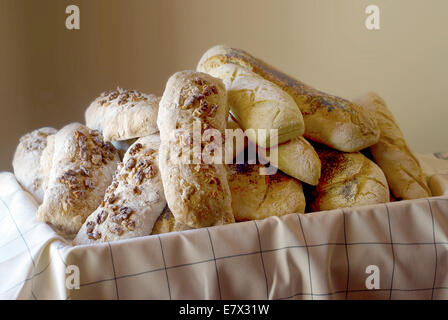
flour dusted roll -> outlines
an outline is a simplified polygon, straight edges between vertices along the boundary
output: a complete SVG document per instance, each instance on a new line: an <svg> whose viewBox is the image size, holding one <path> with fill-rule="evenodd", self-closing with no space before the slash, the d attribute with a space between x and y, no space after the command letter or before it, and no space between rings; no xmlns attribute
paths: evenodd
<svg viewBox="0 0 448 320"><path fill-rule="evenodd" d="M235 163L235 160L239 162L240 157L238 157L243 151L247 147L248 143L247 137L244 132L239 125L233 118L234 117L229 116L227 121L225 137L225 163L230 164Z"/></svg>
<svg viewBox="0 0 448 320"><path fill-rule="evenodd" d="M112 183L107 189L102 203L86 220L74 240L75 245L119 240L150 235L156 221L166 206L165 198L160 173L158 167L158 152L160 144L160 137L156 134L140 138L132 145L126 153L114 176Z"/></svg>
<svg viewBox="0 0 448 320"><path fill-rule="evenodd" d="M381 135L378 143L369 148L376 163L381 167L385 174L391 190L394 196L399 199L414 199L427 197L431 197L431 192L428 186L420 164L410 150L405 140L402 132L398 126L392 114L383 99L376 93L370 92L354 100L361 105L375 114L378 123L381 131Z"/></svg>
<svg viewBox="0 0 448 320"><path fill-rule="evenodd" d="M119 159L118 155L114 147L109 143L105 143L99 133L78 123L73 123L64 127L54 135L44 151L41 161L41 169L48 178L45 183L45 192L42 204L38 207L37 216L38 220L47 222L63 233L68 234L74 234L78 231L87 217L98 207L102 200L106 189L110 184ZM48 160L43 163L44 159Z"/></svg>
<svg viewBox="0 0 448 320"><path fill-rule="evenodd" d="M223 137L228 115L227 94L222 81L207 74L191 71L183 71L176 73L169 78L161 101L157 122L160 132L161 141L160 152L160 168L163 184L168 205L177 221L190 227L197 228L234 222L231 204L231 199L222 152ZM220 152L222 157L215 162L206 160L204 154L212 154L211 149L217 158ZM202 144L194 145L195 135L202 136ZM213 139L204 137L212 133L218 134ZM193 129L199 122L199 127L195 133Z"/></svg>
<svg viewBox="0 0 448 320"><path fill-rule="evenodd" d="M301 181L311 185L317 185L321 174L321 162L318 155L311 144L302 137L297 137L287 142L277 146L276 155L271 157L271 155L275 155L273 148L265 150L262 156L266 155L272 165L276 167L285 173Z"/></svg>
<svg viewBox="0 0 448 320"><path fill-rule="evenodd" d="M16 149L12 163L15 175L17 180L26 191L30 192L39 203L42 202L44 193L43 182L45 178L40 170L40 162L43 152L47 145L47 141L48 137L56 133L56 129L48 127L44 127L33 131L20 138L20 141Z"/></svg>
<svg viewBox="0 0 448 320"><path fill-rule="evenodd" d="M156 123L160 98L152 94L146 94L136 90L125 89L118 87L117 89L104 92L90 104L85 113L86 125L90 128L100 131L106 141L122 141L146 136L157 132L158 130Z"/></svg>
<svg viewBox="0 0 448 320"><path fill-rule="evenodd" d="M275 84L267 80L253 72L236 64L224 64L206 71L211 75L216 77L222 79L226 87L228 95L229 106L233 115L244 130L249 139L265 149L271 145L271 139L276 142L274 145L282 143L303 134L305 129L302 115L295 102L288 94ZM258 129L266 129L266 136L257 135ZM271 129L276 130L271 133Z"/></svg>
<svg viewBox="0 0 448 320"><path fill-rule="evenodd" d="M305 207L305 199L301 183L298 181L285 175L279 171L272 175L260 175L260 168L265 167L260 164L236 164L228 166L229 176L229 184L232 197L232 204L235 220L240 221L264 219L270 216L280 216L291 213L304 213Z"/></svg>
<svg viewBox="0 0 448 320"><path fill-rule="evenodd" d="M318 184L312 192L312 198L311 207L312 211L330 210L338 208L351 207L371 204L384 203L389 201L389 190L387 181L381 169L372 161L359 152L355 153L344 153L321 146L317 146L316 150L322 162L322 175Z"/></svg>
<svg viewBox="0 0 448 320"><path fill-rule="evenodd" d="M342 98L324 93L309 86L289 76L242 50L219 45L211 48L202 56L197 67L197 71L208 72L223 65L231 63L239 65L258 74L267 80L271 81L287 92L295 101L303 115L305 126L305 131L304 135L307 139L325 144L335 149L347 152L359 151L376 143L379 138L379 129L372 113L364 109L360 106Z"/></svg>

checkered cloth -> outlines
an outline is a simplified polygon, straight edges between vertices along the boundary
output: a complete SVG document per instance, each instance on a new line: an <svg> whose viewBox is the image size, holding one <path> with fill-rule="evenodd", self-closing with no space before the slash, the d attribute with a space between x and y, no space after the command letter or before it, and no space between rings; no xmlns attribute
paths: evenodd
<svg viewBox="0 0 448 320"><path fill-rule="evenodd" d="M440 196L431 198L307 214L295 214L223 226L152 236L96 245L72 247L70 242L57 235L49 226L34 219L37 205L31 196L22 190L11 173L0 173L0 298L7 299L366 299L448 299L448 187L448 162L432 157L425 160L433 172L432 178ZM377 266L379 289L368 289L365 282L370 275L368 266ZM65 271L73 265L79 268L79 289L65 285L71 273ZM434 170L435 161L442 165Z"/></svg>

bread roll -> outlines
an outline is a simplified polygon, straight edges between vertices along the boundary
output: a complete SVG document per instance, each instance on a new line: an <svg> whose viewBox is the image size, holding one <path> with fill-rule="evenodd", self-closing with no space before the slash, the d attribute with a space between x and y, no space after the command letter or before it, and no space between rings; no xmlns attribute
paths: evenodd
<svg viewBox="0 0 448 320"><path fill-rule="evenodd" d="M403 135L394 118L383 99L377 93L369 92L363 96L353 100L375 114L381 133L379 142L371 147L370 150L375 162L379 165L384 172L392 192L395 197L399 199L414 199L427 197L431 197L431 192L428 186L420 164L408 147Z"/></svg>
<svg viewBox="0 0 448 320"><path fill-rule="evenodd" d="M46 222L54 226L57 230L67 234L74 234L78 231L89 214L96 209L101 202L105 191L109 185L118 162L118 155L114 147L109 143L104 143L102 137L97 131L93 131L78 123L73 123L66 126L52 136L52 143L48 145L44 152L47 156L49 165L43 167L44 154L41 160L41 169L48 178L42 205L38 208L37 215L38 220Z"/></svg>
<svg viewBox="0 0 448 320"><path fill-rule="evenodd" d="M74 245L112 241L150 235L156 221L165 208L166 204L160 173L158 167L158 152L160 144L160 139L158 135L151 135L137 140L126 153L114 176L112 183L106 191L103 202L87 219L74 240Z"/></svg>
<svg viewBox="0 0 448 320"><path fill-rule="evenodd" d="M253 165L245 163L246 164L237 164L228 166L229 174L229 184L232 197L232 207L236 221L241 221L263 219L272 216L280 216L291 213L304 213L305 207L305 199L301 183L298 181L279 172L273 175L260 175L260 169L264 165L257 164Z"/></svg>
<svg viewBox="0 0 448 320"><path fill-rule="evenodd" d="M312 200L311 207L312 211L330 210L338 208L351 207L371 204L384 203L389 201L389 190L385 176L381 169L373 162L360 153L345 153L323 147L317 146L316 150L322 162L322 175L318 184L312 192Z"/></svg>
<svg viewBox="0 0 448 320"><path fill-rule="evenodd" d="M42 202L44 191L42 183L43 183L44 178L40 171L40 161L43 151L47 145L47 140L48 136L55 134L57 130L49 127L45 127L33 131L21 137L15 152L12 164L13 166L15 176L17 180L25 190L32 194L39 204Z"/></svg>
<svg viewBox="0 0 448 320"><path fill-rule="evenodd" d="M321 162L312 145L302 137L297 137L287 142L279 145L278 146L276 152L276 156L273 148L270 150L264 150L262 156L266 156L270 163L285 173L301 181L311 185L317 185L321 174Z"/></svg>
<svg viewBox="0 0 448 320"><path fill-rule="evenodd" d="M218 155L222 149L223 137L228 116L227 94L223 82L207 74L191 71L182 71L174 74L168 81L161 100L157 123L160 130L161 143L160 152L160 168L163 184L168 205L177 221L190 227L197 228L234 222L231 204L231 199L223 157L218 159L218 163L205 161L203 152L211 147ZM211 132L218 133L217 139L205 139L204 135ZM198 147L193 144L196 134L202 136L202 142ZM194 127L199 123L199 132L194 132ZM193 161L189 158L193 153ZM199 160L196 154L199 150Z"/></svg>
<svg viewBox="0 0 448 320"><path fill-rule="evenodd" d="M274 145L285 142L304 133L304 124L302 115L293 99L285 92L275 84L267 80L253 72L236 64L224 64L206 71L210 74L218 78L222 79L227 90L228 96L229 106L233 115L237 121L245 131L250 141L264 148L269 147L274 140ZM266 135L262 136L256 134L258 129L266 129ZM271 133L271 129L276 130Z"/></svg>
<svg viewBox="0 0 448 320"><path fill-rule="evenodd" d="M187 226L180 223L175 220L174 216L170 210L167 205L164 211L159 217L154 225L152 232L153 236L155 234L160 234L178 231L180 231L192 229Z"/></svg>
<svg viewBox="0 0 448 320"><path fill-rule="evenodd" d="M85 113L86 124L89 128L97 130L101 132L105 141L121 141L146 136L158 132L156 122L160 98L151 94L145 94L135 90L123 89L119 87L115 90L104 92L90 104Z"/></svg>
<svg viewBox="0 0 448 320"><path fill-rule="evenodd" d="M342 98L324 93L309 86L277 70L273 67L241 50L220 45L211 48L200 59L197 70L204 72L210 72L221 65L230 63L237 64L254 72L277 85L292 96L303 115L305 126L304 136L310 140L319 142L338 150L348 152L355 152L375 144L379 138L379 130L376 122L371 112L365 110L360 106Z"/></svg>

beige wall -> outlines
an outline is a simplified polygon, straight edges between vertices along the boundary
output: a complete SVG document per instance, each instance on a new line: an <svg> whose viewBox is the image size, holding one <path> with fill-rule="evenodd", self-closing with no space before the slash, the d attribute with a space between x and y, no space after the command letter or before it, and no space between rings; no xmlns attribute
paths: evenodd
<svg viewBox="0 0 448 320"><path fill-rule="evenodd" d="M47 0L32 1L0 0L0 139L1 143L0 170L9 170L13 153L19 137L30 130L46 125L58 127L72 121L83 121L83 113L89 102L102 91L119 85L161 94L168 77L177 70L194 68L203 51L212 45L223 43L245 49L305 82L328 92L350 98L369 90L376 90L388 101L412 148L417 152L448 151L448 128L444 123L448 118L448 104L445 98L448 87L448 0L244 0L197 0L143 1L89 0L85 1ZM381 10L381 31L369 31L364 27L365 7L369 4L377 4ZM76 3L81 8L81 31L69 31L65 29L65 6Z"/></svg>

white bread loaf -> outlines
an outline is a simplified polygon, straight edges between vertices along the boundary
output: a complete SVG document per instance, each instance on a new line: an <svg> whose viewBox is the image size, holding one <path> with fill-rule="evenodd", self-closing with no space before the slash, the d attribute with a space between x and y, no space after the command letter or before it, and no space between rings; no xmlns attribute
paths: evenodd
<svg viewBox="0 0 448 320"><path fill-rule="evenodd" d="M293 139L285 143L278 145L275 150L273 148L264 150L262 156L266 156L270 163L285 173L301 181L311 185L317 185L321 174L321 162L318 155L312 146L304 137L300 136ZM275 155L275 151L277 155L271 157L271 154Z"/></svg>
<svg viewBox="0 0 448 320"><path fill-rule="evenodd" d="M313 189L311 207L312 211L330 210L338 208L352 207L371 204L384 203L389 202L389 190L387 182L383 172L374 162L370 160L361 153L344 153L321 146L316 146L316 150L322 162L322 175L317 186Z"/></svg>
<svg viewBox="0 0 448 320"><path fill-rule="evenodd" d="M152 94L147 94L134 90L124 89L119 87L115 90L104 92L90 104L85 113L85 118L87 127L101 132L105 141L121 141L146 136L157 132L158 130L156 123L160 98Z"/></svg>
<svg viewBox="0 0 448 320"><path fill-rule="evenodd" d="M231 199L223 157L219 158L219 163L205 163L204 159L190 158L190 153L198 151L193 144L194 136L193 132L194 124L199 122L199 135L203 135L208 130L219 133L219 139L202 143L199 147L200 156L206 148L212 147L218 153L223 150L222 142L228 116L227 94L222 81L207 74L191 71L183 71L176 73L169 78L161 100L157 122L160 132L161 141L160 154L160 168L163 184L168 205L177 221L190 227L197 228L234 222L231 204Z"/></svg>
<svg viewBox="0 0 448 320"><path fill-rule="evenodd" d="M244 130L250 141L264 148L271 146L271 139L276 142L274 145L282 143L303 134L305 129L302 115L292 97L275 84L266 80L252 71L235 64L224 64L206 71L214 77L222 79L227 90L229 105L232 114ZM257 136L257 129L265 129L267 134L263 137ZM270 133L273 128L275 133Z"/></svg>
<svg viewBox="0 0 448 320"><path fill-rule="evenodd" d="M229 185L232 197L232 207L236 221L256 220L266 218L270 216L280 216L291 213L304 213L305 209L305 199L301 183L296 180L278 172L273 175L260 175L260 168L264 166L260 164L253 165L246 163L244 164L236 164L228 166L229 176Z"/></svg>
<svg viewBox="0 0 448 320"><path fill-rule="evenodd" d="M379 142L371 147L370 150L375 162L381 167L388 181L391 191L396 198L401 199L414 199L427 197L431 197L431 192L428 186L420 164L410 150L400 129L385 102L377 93L369 92L353 101L361 105L374 114L379 125L381 133Z"/></svg>
<svg viewBox="0 0 448 320"><path fill-rule="evenodd" d="M160 139L158 135L152 135L145 137L139 138L129 149L126 153L114 176L112 183L106 191L103 202L87 219L74 240L74 245L113 241L150 235L156 221L166 207L166 203L160 173L158 167L158 152L160 144Z"/></svg>
<svg viewBox="0 0 448 320"><path fill-rule="evenodd" d="M66 126L52 136L52 143L48 145L40 162L45 161L45 165L41 167L47 177L46 186L43 202L38 209L37 214L38 220L47 222L52 225L59 231L68 235L76 233L90 213L98 207L102 200L105 191L111 182L113 174L119 160L116 150L110 143L104 143L100 134L78 123L73 123ZM47 161L43 160L51 158Z"/></svg>
<svg viewBox="0 0 448 320"><path fill-rule="evenodd" d="M21 137L15 152L12 164L13 166L15 176L17 180L25 190L32 194L39 204L42 202L44 193L43 182L45 178L40 171L40 161L43 151L46 147L48 137L56 133L56 129L48 127L44 127L33 131Z"/></svg>
<svg viewBox="0 0 448 320"><path fill-rule="evenodd" d="M379 138L379 129L372 113L364 109L360 106L345 99L319 91L289 76L242 50L219 45L209 49L201 58L197 67L197 71L208 72L222 65L231 63L239 65L254 72L277 85L291 95L300 109L305 123L305 131L304 135L308 140L319 142L338 150L348 152L355 152L375 144Z"/></svg>

